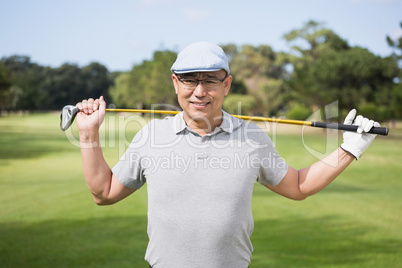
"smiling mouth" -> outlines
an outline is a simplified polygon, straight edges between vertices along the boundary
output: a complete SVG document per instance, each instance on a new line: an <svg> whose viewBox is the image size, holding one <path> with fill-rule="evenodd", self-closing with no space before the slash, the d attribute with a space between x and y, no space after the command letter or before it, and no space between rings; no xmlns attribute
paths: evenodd
<svg viewBox="0 0 402 268"><path fill-rule="evenodd" d="M210 103L208 102L201 102L203 103L199 102L189 102L196 108L202 108L200 109L207 107L207 105Z"/></svg>

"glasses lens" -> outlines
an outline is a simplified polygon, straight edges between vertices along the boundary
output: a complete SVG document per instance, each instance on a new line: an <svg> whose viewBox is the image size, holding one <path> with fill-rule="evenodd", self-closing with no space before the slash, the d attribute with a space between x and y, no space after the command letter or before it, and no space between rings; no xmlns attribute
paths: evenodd
<svg viewBox="0 0 402 268"><path fill-rule="evenodd" d="M222 82L219 80L215 79L212 79L208 80L204 80L203 83L204 87L209 88L214 88L218 86L220 86L218 85Z"/></svg>
<svg viewBox="0 0 402 268"><path fill-rule="evenodd" d="M189 79L181 78L180 81L185 85L183 86L187 89L195 89L193 88L197 87L198 83L201 82L204 88L209 89L213 89L219 86L222 82L222 80L216 79L199 80L193 79Z"/></svg>
<svg viewBox="0 0 402 268"><path fill-rule="evenodd" d="M195 88L197 86L198 82L197 80L191 79L183 79L181 80L185 87L188 88Z"/></svg>

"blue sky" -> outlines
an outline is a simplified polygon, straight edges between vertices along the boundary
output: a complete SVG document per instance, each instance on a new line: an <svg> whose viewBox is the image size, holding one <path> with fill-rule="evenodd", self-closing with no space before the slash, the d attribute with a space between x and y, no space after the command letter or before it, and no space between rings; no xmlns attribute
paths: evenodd
<svg viewBox="0 0 402 268"><path fill-rule="evenodd" d="M183 0L112 0L57 0L0 0L0 57L7 57L15 54L31 56L31 60L45 66L57 67L66 62L73 63L83 66L93 61L102 63L111 71L128 71L135 64L151 58L154 51L160 49L167 49L178 51L191 42L203 40L223 44L233 43L237 45L250 44L256 46L262 44L272 46L275 51L289 51L289 46L283 39L283 35L294 29L301 28L306 21L313 20L324 23L325 27L334 31L353 46L361 46L380 56L387 56L392 52L385 40L387 35L396 38L402 35L402 30L399 25L402 20L402 0L246 0L201 1Z"/></svg>

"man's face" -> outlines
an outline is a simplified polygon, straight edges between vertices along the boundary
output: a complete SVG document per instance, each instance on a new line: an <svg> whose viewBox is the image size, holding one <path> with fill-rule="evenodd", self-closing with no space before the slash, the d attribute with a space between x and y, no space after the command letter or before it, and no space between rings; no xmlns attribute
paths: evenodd
<svg viewBox="0 0 402 268"><path fill-rule="evenodd" d="M226 73L223 69L219 71L211 72L201 72L182 74L173 74L172 77L179 104L183 110L185 119L186 121L191 120L197 121L204 120L208 120L208 123L212 123L217 120L221 119L222 113L222 107L224 98L228 93L231 85L232 79L230 75L226 77ZM206 80L203 83L199 82L195 87L188 84L196 80ZM227 77L223 82L216 80L221 80ZM216 84L213 83L215 80Z"/></svg>

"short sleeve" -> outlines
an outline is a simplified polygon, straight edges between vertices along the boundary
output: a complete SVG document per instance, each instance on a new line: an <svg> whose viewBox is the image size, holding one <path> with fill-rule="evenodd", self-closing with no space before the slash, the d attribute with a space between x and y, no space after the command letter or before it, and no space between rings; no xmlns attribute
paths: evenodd
<svg viewBox="0 0 402 268"><path fill-rule="evenodd" d="M269 137L266 133L262 131L263 132L259 135L260 143L267 146L261 146L258 151L260 162L259 172L259 176L257 181L263 185L269 184L273 186L279 184L286 174L288 170L288 165L282 157L280 156Z"/></svg>
<svg viewBox="0 0 402 268"><path fill-rule="evenodd" d="M120 182L127 187L137 189L141 188L145 184L146 180L141 163L147 152L148 143L149 135L149 123L137 133L133 139L129 146L116 165L112 169L113 174L117 177Z"/></svg>

